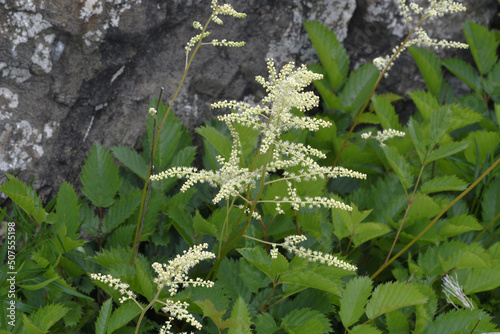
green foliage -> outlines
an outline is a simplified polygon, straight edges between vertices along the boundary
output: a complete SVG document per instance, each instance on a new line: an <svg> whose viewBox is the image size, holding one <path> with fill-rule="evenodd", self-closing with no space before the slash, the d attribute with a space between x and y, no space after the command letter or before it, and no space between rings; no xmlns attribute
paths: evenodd
<svg viewBox="0 0 500 334"><path fill-rule="evenodd" d="M372 64L366 64L351 72L348 54L333 32L317 21L303 23L322 63L308 66L325 77L313 83L322 98L322 110L315 117L333 125L313 132L287 128L270 143L275 146L281 140L296 144L302 151L313 147L323 153L309 159L325 167L340 166L368 173L367 180L312 177L306 181L297 176L307 174L300 164L266 170L266 166L277 161L272 154L260 154L259 147L266 138L257 127L211 121L196 130L205 145L201 158L207 173L216 173L234 158L234 169L259 171L253 185L251 179L239 193L214 204L213 199L221 187L214 190L209 181L180 192L176 177L150 183L149 176L177 166L192 166L196 153L189 131L163 103L158 103L156 116L149 117L142 152L119 146L108 149L97 143L92 147L82 168L80 190L64 182L53 200L46 203L27 185L11 175L0 189L14 203L12 212L0 210L0 219L16 222L16 262L14 268L0 268L0 277L5 281L11 271L16 271L16 329L9 331L5 306L0 312L0 333L143 333L156 331L176 313L161 310L168 301L181 304L202 326L201 333L385 333L445 333L498 332L500 257L500 169L492 167L500 157L500 63L497 56L498 34L469 21L463 27L475 64L456 59L439 60L432 52L414 46L409 49L423 77L427 90L409 92L407 96L374 93L382 73ZM189 279L213 280L215 287L187 286L172 297L168 285L159 290L152 264L173 262L190 247L207 243L217 256L214 262L199 263L189 272ZM352 211L305 204L294 209L289 201L277 202L290 194L300 198L318 198L348 203ZM135 296L135 301L119 302L126 294L111 283L89 278L91 272L118 277ZM446 275L457 277L456 290L471 299L474 309L467 309L460 295L446 296L442 285ZM457 96L443 73L443 67L472 90L465 96ZM396 101L406 99L417 111L402 125ZM380 138L375 132L392 129L406 132L405 138ZM189 331L191 326L178 318L172 323L176 331ZM306 236L292 253L288 236ZM234 182L238 175L228 173L221 186ZM7 300L9 286L1 286L2 300ZM290 118L304 115L301 110L290 110ZM1 252L8 259L9 243L4 243ZM293 155L284 148L276 154ZM358 266L354 272L349 263Z"/></svg>

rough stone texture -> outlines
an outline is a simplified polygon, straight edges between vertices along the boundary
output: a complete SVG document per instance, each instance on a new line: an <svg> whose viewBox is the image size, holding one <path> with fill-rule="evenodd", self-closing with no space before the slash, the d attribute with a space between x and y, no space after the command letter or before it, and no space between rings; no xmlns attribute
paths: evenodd
<svg viewBox="0 0 500 334"><path fill-rule="evenodd" d="M0 184L5 181L5 173L13 174L28 182L34 177L33 185L44 198L54 194L63 179L75 184L84 158L95 141L107 146L122 145L138 148L144 133L148 102L157 95L161 85L165 88L165 101L171 98L183 73L185 60L183 46L196 31L190 26L194 19L203 23L210 13L208 0L42 0L0 0ZM243 20L223 16L224 26L212 25L213 38L247 41L245 49L216 48L204 45L196 58L175 105L175 113L190 129L216 115L209 107L209 103L223 99L241 99L264 94L253 80L255 75L266 75L265 58L274 57L279 65L292 60L298 63L315 62L316 56L302 25L302 21L315 19L327 24L347 46L353 68L384 54L400 42L405 30L403 21L397 15L395 0L340 0L294 0L280 1L258 0L231 0L235 9L249 15ZM427 27L435 38L464 39L458 23L469 19L487 25L496 13L496 0L468 0L463 3L472 9L464 15L456 15L445 21L435 21ZM415 67L407 56L402 58L385 84L385 88L404 94L408 88L421 83Z"/></svg>

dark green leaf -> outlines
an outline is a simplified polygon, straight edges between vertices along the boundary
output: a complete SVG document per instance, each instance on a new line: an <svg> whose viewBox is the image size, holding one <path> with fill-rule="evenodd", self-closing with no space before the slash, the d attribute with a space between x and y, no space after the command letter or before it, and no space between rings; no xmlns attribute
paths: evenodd
<svg viewBox="0 0 500 334"><path fill-rule="evenodd" d="M409 189L413 184L413 175L411 174L409 165L407 160L398 152L396 148L389 146L385 146L381 148L384 152L388 162L398 177L400 181L405 189Z"/></svg>
<svg viewBox="0 0 500 334"><path fill-rule="evenodd" d="M98 143L96 143L87 157L85 164L82 168L82 173L80 177L83 186L81 190L94 206L99 207L109 207L114 201L114 197L120 187L122 181L119 176L119 168L115 165L112 157L108 150Z"/></svg>
<svg viewBox="0 0 500 334"><path fill-rule="evenodd" d="M277 326L276 322L272 316L268 313L260 313L256 316L255 327L255 332L261 334L272 334L281 329Z"/></svg>
<svg viewBox="0 0 500 334"><path fill-rule="evenodd" d="M108 233L125 221L129 217L130 217L139 206L141 202L141 191L135 191L124 196L117 200L109 209L106 215L103 220L102 229L102 233Z"/></svg>
<svg viewBox="0 0 500 334"><path fill-rule="evenodd" d="M57 213L57 225L62 225L66 226L67 230L67 236L73 236L77 232L80 226L81 222L79 212L78 198L75 191L69 183L65 182L61 185L57 197L56 211Z"/></svg>
<svg viewBox="0 0 500 334"><path fill-rule="evenodd" d="M475 69L468 63L461 59L455 58L451 58L444 61L443 64L446 68L476 92L480 93L482 89L481 86L481 78Z"/></svg>
<svg viewBox="0 0 500 334"><path fill-rule="evenodd" d="M282 320L282 328L286 330L289 334L301 334L305 333L312 334L320 334L329 333L331 330L331 326L328 320L324 315L317 311L307 308L302 309L295 309L286 315Z"/></svg>
<svg viewBox="0 0 500 334"><path fill-rule="evenodd" d="M341 89L347 77L349 68L349 59L346 51L342 44L340 44L336 37L335 33L331 31L321 23L317 21L305 21L304 25L323 65L326 70L331 87L337 92Z"/></svg>
<svg viewBox="0 0 500 334"><path fill-rule="evenodd" d="M220 156L224 158L227 162L229 160L232 148L232 144L231 140L216 129L210 126L203 126L196 129L196 132L201 135L204 139L212 145Z"/></svg>
<svg viewBox="0 0 500 334"><path fill-rule="evenodd" d="M321 65L317 64L311 64L313 65L308 65L308 69L314 72L319 74L323 74L324 78L320 80L316 80L313 82L320 95L322 99L325 103L328 109L341 109L341 102L339 98L333 90L330 85L326 71Z"/></svg>
<svg viewBox="0 0 500 334"><path fill-rule="evenodd" d="M426 162L427 163L447 157L459 152L465 149L469 146L469 142L465 140L464 141L458 142L452 142L448 144L446 144L430 152L427 157Z"/></svg>
<svg viewBox="0 0 500 334"><path fill-rule="evenodd" d="M105 334L107 329L111 314L112 308L112 298L109 298L107 301L102 304L101 309L99 313L99 315L95 323L95 334Z"/></svg>
<svg viewBox="0 0 500 334"><path fill-rule="evenodd" d="M48 304L41 308L31 315L31 320L35 326L41 330L45 333L49 332L50 328L67 314L70 310L70 309L60 304Z"/></svg>
<svg viewBox="0 0 500 334"><path fill-rule="evenodd" d="M399 121L394 108L389 100L381 96L374 94L372 98L373 107L383 129L400 129Z"/></svg>
<svg viewBox="0 0 500 334"><path fill-rule="evenodd" d="M141 309L135 302L131 301L127 301L127 302L123 304L114 311L109 321L107 330L107 334L110 334L117 330L121 328L130 322L141 313Z"/></svg>
<svg viewBox="0 0 500 334"><path fill-rule="evenodd" d="M426 143L430 140L426 136L424 139L424 133L421 128L417 121L416 122L412 116L408 124L408 129L412 140L415 147L421 163L424 163L426 155Z"/></svg>
<svg viewBox="0 0 500 334"><path fill-rule="evenodd" d="M430 52L426 49L418 47L410 47L408 49L412 55L416 62L421 72L427 87L430 92L435 96L439 96L439 92L442 85L443 81L441 70L441 65L440 60L436 57L435 53Z"/></svg>
<svg viewBox="0 0 500 334"><path fill-rule="evenodd" d="M379 71L372 63L366 63L359 68L349 76L348 80L339 96L342 102L343 107L348 111L357 110L365 103L376 82L379 75Z"/></svg>
<svg viewBox="0 0 500 334"><path fill-rule="evenodd" d="M408 333L409 334L410 332L408 321L408 317L399 311L392 311L394 312L387 313L386 316L387 329L389 334L404 334Z"/></svg>
<svg viewBox="0 0 500 334"><path fill-rule="evenodd" d="M117 146L110 148L114 156L122 163L133 172L142 179L145 180L147 176L149 166L141 155L135 151L127 147L121 146Z"/></svg>
<svg viewBox="0 0 500 334"><path fill-rule="evenodd" d="M467 21L464 25L464 31L467 43L468 43L476 64L481 74L487 74L497 61L497 50L499 43L493 32L491 32L485 27L471 21Z"/></svg>
<svg viewBox="0 0 500 334"><path fill-rule="evenodd" d="M433 193L445 191L462 191L466 189L467 185L465 182L453 175L443 175L445 176L436 177L430 180L423 183L419 191L424 194L428 194Z"/></svg>

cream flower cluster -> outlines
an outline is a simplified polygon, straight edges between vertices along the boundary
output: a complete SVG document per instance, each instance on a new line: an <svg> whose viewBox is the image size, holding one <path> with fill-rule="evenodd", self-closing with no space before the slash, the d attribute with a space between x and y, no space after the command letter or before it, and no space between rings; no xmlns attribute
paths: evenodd
<svg viewBox="0 0 500 334"><path fill-rule="evenodd" d="M217 0L212 0L211 4L212 12L210 19L218 25L222 25L223 23L219 16L221 15L232 16L238 18L245 18L247 14L238 12L229 4L218 5ZM202 31L201 33L197 35L192 37L185 47L186 61L188 57L189 53L194 45L202 39L210 35L210 32L204 31L203 32L204 27L197 21L193 21L193 26L194 28ZM244 46L246 42L240 42L228 41L224 39L221 42L215 39L208 43L201 43L204 44L211 44L215 46L240 47Z"/></svg>
<svg viewBox="0 0 500 334"><path fill-rule="evenodd" d="M329 266L333 266L341 268L347 270L352 271L356 271L357 267L345 262L330 254L325 254L321 252L317 251L313 251L309 249L302 247L298 248L296 245L301 242L302 242L308 239L303 235L295 235L286 237L283 244L278 244L288 251L302 258L306 259L310 262L318 262L322 264L326 264ZM275 246L279 246L274 244L271 253L271 257L276 258L277 256L277 250Z"/></svg>
<svg viewBox="0 0 500 334"><path fill-rule="evenodd" d="M171 296L175 295L181 286L182 287L193 286L212 287L214 283L210 281L205 281L200 278L194 280L188 277L187 273L190 269L198 264L202 260L215 258L215 254L203 250L208 247L208 244L202 244L193 246L181 255L177 255L175 259L170 260L168 264L162 264L155 262L152 266L158 276L154 280L160 290L165 286L169 287L169 292Z"/></svg>
<svg viewBox="0 0 500 334"><path fill-rule="evenodd" d="M222 168L216 171L198 170L192 167L174 167L155 175L151 176L151 180L160 180L168 177L187 178L180 190L185 191L197 183L206 183L220 189L213 200L214 203L237 196L249 204L253 204L241 194L256 187L264 176L265 186L275 182L287 182L287 194L279 198L262 200L259 202L273 202L277 204L276 211L283 213L280 204L289 203L295 211L305 207L313 208L324 207L351 210L350 206L326 197L312 197L300 198L292 182L298 182L329 178L348 177L364 179L367 175L340 167L324 167L315 162L317 158L322 159L326 157L324 153L308 145L282 140L281 135L291 129L298 129L314 131L330 126L329 122L320 119L294 115L291 109L306 111L318 105L318 97L312 92L304 92L305 88L315 80L321 79L322 75L309 71L304 65L298 68L292 63L286 64L279 73L276 71L273 60L269 59L267 65L269 73L269 80L259 77L255 78L266 90L268 94L262 99L262 104L255 106L242 102L234 101L223 101L212 104L212 108L229 108L235 111L217 118L226 123L233 139L232 152L227 160L219 156L216 158ZM253 169L240 167L241 145L239 134L235 128L234 123L260 131L261 135L261 142L258 150L258 154L270 156L266 165ZM283 177L276 180L269 180L269 175L279 170L283 171ZM287 171L293 167L295 172Z"/></svg>
<svg viewBox="0 0 500 334"><path fill-rule="evenodd" d="M420 17L419 21L413 32L415 33L416 37L403 43L398 47L393 48L391 56L379 57L374 59L373 64L381 71L385 70L389 71L395 61L405 49L412 45L423 46L438 48L461 48L465 49L469 46L464 43L452 41L434 39L430 38L427 34L419 25L426 19L431 19L449 14L465 11L466 7L457 2L446 0L429 0L429 5L425 9L414 3L406 4L407 0L398 0L398 4L400 13L408 24L413 20L413 16Z"/></svg>
<svg viewBox="0 0 500 334"><path fill-rule="evenodd" d="M400 131L392 129L388 129L381 131L377 131L377 135L374 137L372 137L372 132L369 132L361 134L361 137L364 139L374 138L380 142L380 146L385 146L385 141L391 138L396 137L403 137L405 136L405 132Z"/></svg>
<svg viewBox="0 0 500 334"><path fill-rule="evenodd" d="M119 280L121 279L114 278L110 275L103 275L100 273L94 274L96 273L91 273L90 276L93 279L102 282L119 291L122 296L124 296L119 299L120 303L122 303L127 300L130 299L134 299L135 301L136 296L132 291L128 290L129 286L129 284L123 283Z"/></svg>
<svg viewBox="0 0 500 334"><path fill-rule="evenodd" d="M169 286L169 292L171 296L175 295L181 287L186 287L190 286L213 287L214 283L210 281L206 281L199 278L194 280L188 277L187 272L202 260L215 258L215 254L204 250L209 247L207 243L194 246L183 252L183 255L178 255L167 264L153 263L152 266L158 276L154 280L157 286L158 292L166 286ZM171 324L172 318L185 321L200 330L202 326L187 310L189 303L166 299L165 301L157 300L155 301L163 305L162 310L170 315L169 319L161 329L159 333L172 334L169 330L172 326ZM135 294L129 290L129 285L120 281L120 279L114 278L110 275L106 275L91 273L90 278L100 281L119 291L122 296L119 300L122 303L131 298L140 308L144 310L142 306L137 302Z"/></svg>

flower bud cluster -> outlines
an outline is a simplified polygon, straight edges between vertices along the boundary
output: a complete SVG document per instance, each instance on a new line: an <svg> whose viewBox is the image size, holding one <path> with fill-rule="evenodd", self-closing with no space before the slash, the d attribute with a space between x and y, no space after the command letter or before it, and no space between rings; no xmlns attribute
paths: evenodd
<svg viewBox="0 0 500 334"><path fill-rule="evenodd" d="M188 277L187 272L202 260L215 258L215 254L202 250L207 248L209 244L199 244L201 245L196 245L183 252L183 255L177 255L175 259L170 260L168 264L162 264L155 262L152 266L158 276L154 280L160 290L165 286L169 287L169 292L171 296L175 295L180 288L183 287L193 286L212 287L214 283L210 281L205 281L200 278L194 280Z"/></svg>
<svg viewBox="0 0 500 334"><path fill-rule="evenodd" d="M361 134L361 137L364 139L374 138L380 142L380 146L385 146L385 141L391 138L396 137L403 137L405 136L405 132L400 131L392 129L388 129L381 131L377 131L377 135L374 137L372 137L372 132L369 132Z"/></svg>
<svg viewBox="0 0 500 334"><path fill-rule="evenodd" d="M245 18L247 14L238 12L229 4L218 5L216 0L212 0L211 6L212 12L210 19L218 25L222 25L223 23L219 16L220 15L232 16L238 18ZM202 31L201 33L191 38L185 47L186 61L191 50L193 46L201 40L208 36L211 33L207 31L203 32L203 27L198 21L194 21L193 26L194 28ZM211 44L215 46L240 47L244 46L246 42L237 42L224 40L220 41L215 39L208 43L201 43L204 44Z"/></svg>
<svg viewBox="0 0 500 334"><path fill-rule="evenodd" d="M119 299L120 303L122 303L127 300L130 299L134 299L135 301L136 296L132 291L128 290L129 286L129 284L123 283L119 280L121 279L114 278L110 275L103 275L100 273L94 274L96 273L91 273L90 276L93 279L102 282L119 291L122 296L124 296Z"/></svg>
<svg viewBox="0 0 500 334"><path fill-rule="evenodd" d="M357 267L345 262L330 254L325 254L321 252L317 251L313 251L309 249L302 247L298 248L296 245L301 242L302 242L308 239L303 235L293 235L285 238L284 243L280 245L289 252L306 259L310 262L318 262L322 264L326 264L329 266L333 266L341 268L347 270L352 271L356 271ZM275 250L274 255L277 256L276 252ZM270 254L273 256L273 253Z"/></svg>
<svg viewBox="0 0 500 334"><path fill-rule="evenodd" d="M172 317L165 323L160 330L159 334L174 334L170 330L172 327L172 318L175 318L179 320L183 320L199 330L203 329L201 323L196 320L193 315L188 312L187 309L189 306L189 304L185 302L168 300L167 298L166 302L160 301L165 307L162 307L162 311L168 314Z"/></svg>
<svg viewBox="0 0 500 334"><path fill-rule="evenodd" d="M419 22L413 30L417 38L410 39L392 50L392 55L388 56L375 58L372 63L381 71L386 71L385 76L387 76L387 72L392 66L394 62L405 49L412 45L423 46L438 48L461 48L465 49L469 46L464 43L452 41L434 39L430 38L427 34L419 25L426 19L431 19L449 14L465 11L466 7L457 2L446 0L429 0L428 8L424 8L415 3L406 4L407 0L397 0L400 13L408 24L413 20L413 16L420 17Z"/></svg>

